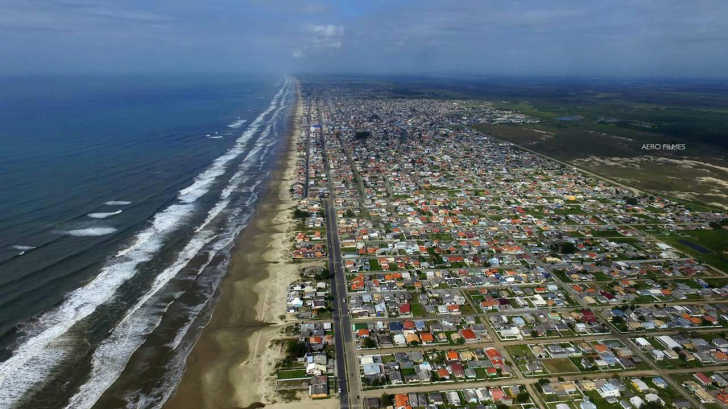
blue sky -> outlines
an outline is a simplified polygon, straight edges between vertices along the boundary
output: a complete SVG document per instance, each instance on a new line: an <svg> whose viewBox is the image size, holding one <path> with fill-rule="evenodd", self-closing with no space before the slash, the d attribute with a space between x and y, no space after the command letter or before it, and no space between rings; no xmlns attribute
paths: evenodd
<svg viewBox="0 0 728 409"><path fill-rule="evenodd" d="M643 0L615 1L563 0L537 1L513 0L403 1L385 0L347 1L243 0L141 0L117 1L80 0L0 0L0 52L3 56L1 73L105 72L299 72L454 73L536 75L728 77L728 0Z"/></svg>

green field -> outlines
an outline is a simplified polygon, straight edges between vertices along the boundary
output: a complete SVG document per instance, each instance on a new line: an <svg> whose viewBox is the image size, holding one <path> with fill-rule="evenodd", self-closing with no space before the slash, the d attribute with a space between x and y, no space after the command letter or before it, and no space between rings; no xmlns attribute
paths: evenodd
<svg viewBox="0 0 728 409"><path fill-rule="evenodd" d="M728 272L728 230L722 229L716 229L712 230L697 230L683 231L667 236L660 236L659 239L672 246L690 255L703 262L707 263L724 272ZM700 249L694 247L697 245ZM692 246L687 243L692 243Z"/></svg>
<svg viewBox="0 0 728 409"><path fill-rule="evenodd" d="M566 358L555 358L551 359L543 359L542 363L544 367L551 375L571 373L576 373L580 372L578 368L572 363L570 359Z"/></svg>

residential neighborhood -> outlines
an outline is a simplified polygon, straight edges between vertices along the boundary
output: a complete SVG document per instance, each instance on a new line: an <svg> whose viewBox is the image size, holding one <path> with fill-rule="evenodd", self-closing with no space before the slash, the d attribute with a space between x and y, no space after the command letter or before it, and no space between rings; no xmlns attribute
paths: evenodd
<svg viewBox="0 0 728 409"><path fill-rule="evenodd" d="M457 407L567 409L666 407L681 408L724 407L728 384L721 371L728 371L728 274L696 259L671 239L686 230L707 229L725 214L695 211L668 198L642 194L473 130L472 124L536 122L534 118L467 101L389 98L371 90L313 83L303 90L304 104L293 194L298 202L293 215L299 220L292 248L293 260L328 259L331 270L310 273L288 287L289 315L312 322L333 318L331 342L346 355L341 366L312 352L295 361L298 372L313 362L314 371L307 375L312 397L336 395L357 408L453 408ZM705 379L693 377L695 370L708 371ZM323 375L329 384L326 395L322 391Z"/></svg>

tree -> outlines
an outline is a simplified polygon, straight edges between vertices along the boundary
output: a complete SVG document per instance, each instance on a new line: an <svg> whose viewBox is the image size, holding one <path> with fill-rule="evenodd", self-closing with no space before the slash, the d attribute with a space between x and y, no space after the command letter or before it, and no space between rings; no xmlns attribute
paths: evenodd
<svg viewBox="0 0 728 409"><path fill-rule="evenodd" d="M297 341L295 342L289 342L287 347L287 351L288 355L298 357L304 356L307 351L307 347L305 342Z"/></svg>
<svg viewBox="0 0 728 409"><path fill-rule="evenodd" d="M717 230L718 229L722 228L724 226L728 225L728 218L724 218L717 222L714 221L709 223L710 227Z"/></svg>
<svg viewBox="0 0 728 409"><path fill-rule="evenodd" d="M308 212L304 211L300 209L295 209L294 211L294 215L293 215L295 219L305 219L307 216L308 218Z"/></svg>
<svg viewBox="0 0 728 409"><path fill-rule="evenodd" d="M561 246L561 253L566 254L571 254L575 253L576 249L576 246L571 242L563 242Z"/></svg>
<svg viewBox="0 0 728 409"><path fill-rule="evenodd" d="M347 209L345 213L345 217L350 218L351 218L355 217L355 213L350 209Z"/></svg>
<svg viewBox="0 0 728 409"><path fill-rule="evenodd" d="M516 398L517 402L522 403L528 402L530 398L530 396L528 392L524 391L523 392L519 392Z"/></svg>

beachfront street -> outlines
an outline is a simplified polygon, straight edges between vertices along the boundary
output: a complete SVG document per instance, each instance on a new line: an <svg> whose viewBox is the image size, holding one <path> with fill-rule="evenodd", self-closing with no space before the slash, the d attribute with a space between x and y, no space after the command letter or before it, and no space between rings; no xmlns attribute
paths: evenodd
<svg viewBox="0 0 728 409"><path fill-rule="evenodd" d="M335 302L335 306L333 315L334 323L337 333L335 338L337 385L340 391L339 397L342 409L351 408L357 409L361 407L360 400L361 393L360 388L358 364L356 353L356 345L352 330L351 319L346 301L347 294L346 281L342 260L336 220L336 215L333 194L330 195L324 203L329 258L328 259L329 271L333 273L332 280L332 292ZM329 163L326 155L324 155L324 166L327 173L329 169ZM329 192L333 191L330 177L328 177ZM325 141L322 136L322 142L325 148Z"/></svg>

